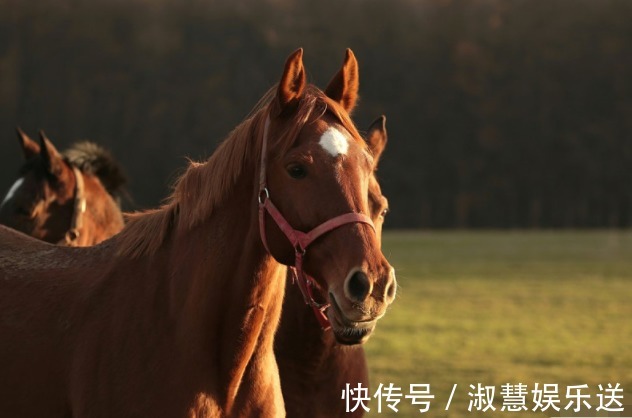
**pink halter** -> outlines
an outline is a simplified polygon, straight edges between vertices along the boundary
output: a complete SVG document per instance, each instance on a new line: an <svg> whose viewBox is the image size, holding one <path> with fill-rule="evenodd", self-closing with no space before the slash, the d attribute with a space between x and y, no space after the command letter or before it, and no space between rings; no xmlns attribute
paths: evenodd
<svg viewBox="0 0 632 418"><path fill-rule="evenodd" d="M375 232L373 221L366 215L359 213L348 213L337 216L322 223L307 233L294 229L271 201L270 194L266 182L267 150L268 130L270 121L268 117L265 122L261 155L259 186L259 222L261 239L267 251L271 254L267 241L265 229L265 212L269 213L272 218L293 246L295 253L295 264L289 268L303 295L306 304L312 307L316 317L323 329L329 329L330 323L324 312L330 305L315 302L312 288L317 285L315 280L303 271L303 259L306 253L308 246L321 236L343 225L351 223L363 223L371 226Z"/></svg>

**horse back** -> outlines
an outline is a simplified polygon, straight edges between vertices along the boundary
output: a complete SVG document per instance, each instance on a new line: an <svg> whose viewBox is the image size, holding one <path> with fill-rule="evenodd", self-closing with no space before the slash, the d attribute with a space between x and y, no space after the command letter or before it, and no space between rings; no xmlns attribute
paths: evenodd
<svg viewBox="0 0 632 418"><path fill-rule="evenodd" d="M67 416L66 382L68 374L70 346L72 298L70 294L71 286L67 277L72 259L69 248L53 246L7 228L0 226L0 370L2 374L0 381L0 416Z"/></svg>

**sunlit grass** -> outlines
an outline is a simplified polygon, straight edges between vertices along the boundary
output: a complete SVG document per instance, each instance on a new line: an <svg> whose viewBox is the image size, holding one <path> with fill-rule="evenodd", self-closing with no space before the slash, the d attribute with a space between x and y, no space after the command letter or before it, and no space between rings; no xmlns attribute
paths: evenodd
<svg viewBox="0 0 632 418"><path fill-rule="evenodd" d="M444 232L422 233L386 232L384 236L384 252L396 268L399 286L397 299L366 346L371 372L372 392L380 383L400 385L405 396L411 383L429 383L435 398L427 415L432 417L507 416L521 417L572 416L573 411L533 411L532 393L527 393L526 404L530 411L502 413L501 385L524 383L531 392L535 383L558 383L562 409L566 404L566 385L589 384L592 410L582 409L582 416L606 416L603 411L596 414L598 384L620 383L624 390L625 417L632 414L632 232L599 231L595 232ZM470 383L496 386L495 412L468 412ZM399 413L395 414L383 405L382 414L377 414L377 402L374 398L368 406L373 407L370 416L419 416L408 399L402 399ZM444 409L454 383L458 385L449 412Z"/></svg>

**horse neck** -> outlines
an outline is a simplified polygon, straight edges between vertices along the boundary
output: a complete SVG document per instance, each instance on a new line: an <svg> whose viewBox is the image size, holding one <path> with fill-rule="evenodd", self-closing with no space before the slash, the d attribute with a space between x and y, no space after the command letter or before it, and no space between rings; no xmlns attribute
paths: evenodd
<svg viewBox="0 0 632 418"><path fill-rule="evenodd" d="M122 213L119 206L105 189L97 177L83 173L84 185L84 191L86 202L86 210L82 218L83 224L81 234L79 238L80 245L85 246L94 245L116 234L123 228L124 224ZM73 213L73 217L77 215Z"/></svg>
<svg viewBox="0 0 632 418"><path fill-rule="evenodd" d="M286 292L281 319L275 343L275 351L284 355L278 356L281 362L293 363L288 367L303 365L310 365L302 368L306 373L318 373L322 370L321 365L327 361L329 356L331 356L336 343L331 331L324 331L318 322L312 309L305 303L297 284L288 279L286 286Z"/></svg>
<svg viewBox="0 0 632 418"><path fill-rule="evenodd" d="M202 337L200 343L208 353L219 359L219 371L220 387L225 388L224 409L228 411L242 386L243 377L247 375L249 383L256 379L262 364L253 364L253 359L261 359L267 365L273 355L273 337L278 325L284 290L285 269L267 254L259 236L258 216L253 181L240 181L231 195L213 211L213 215L201 224L184 233L176 233L170 248L182 250L172 252L170 278L170 302L172 313L188 323L195 323L193 333ZM190 334L183 337L190 339Z"/></svg>
<svg viewBox="0 0 632 418"><path fill-rule="evenodd" d="M303 302L303 297L296 285L288 280L281 321L275 339L275 352L278 363L283 394L289 416L298 416L307 408L313 408L317 416L338 416L330 406L326 406L321 403L323 399L332 399L347 382L355 387L359 383L368 387L368 373L364 351L361 346L344 347L337 344L331 330L324 331L316 319L313 310ZM308 392L313 396L306 402L304 394Z"/></svg>

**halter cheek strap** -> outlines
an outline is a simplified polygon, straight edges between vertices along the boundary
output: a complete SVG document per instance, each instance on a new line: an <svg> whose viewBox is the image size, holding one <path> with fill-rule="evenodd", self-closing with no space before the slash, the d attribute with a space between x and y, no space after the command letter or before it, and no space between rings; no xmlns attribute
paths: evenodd
<svg viewBox="0 0 632 418"><path fill-rule="evenodd" d="M316 302L313 293L313 287L318 286L313 278L305 273L303 269L303 259L310 244L323 235L346 224L355 223L363 223L369 225L375 231L374 225L370 217L360 213L347 213L337 216L322 223L307 233L294 229L273 203L266 183L267 148L268 130L270 121L268 117L265 123L261 157L259 185L259 223L261 239L267 251L271 253L267 240L265 226L266 213L268 213L293 246L295 253L295 259L294 266L289 267L307 305L311 306L319 323L323 329L329 329L330 323L324 312L330 305Z"/></svg>

